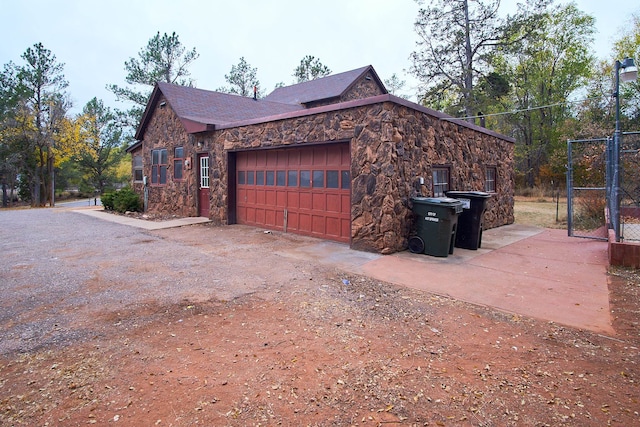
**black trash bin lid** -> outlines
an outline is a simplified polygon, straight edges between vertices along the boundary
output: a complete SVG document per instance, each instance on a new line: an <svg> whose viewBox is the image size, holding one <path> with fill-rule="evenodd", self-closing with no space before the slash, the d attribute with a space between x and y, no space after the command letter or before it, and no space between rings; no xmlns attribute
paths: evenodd
<svg viewBox="0 0 640 427"><path fill-rule="evenodd" d="M491 194L486 192L478 191L447 191L444 193L448 196L476 197L481 198L487 198L491 197Z"/></svg>

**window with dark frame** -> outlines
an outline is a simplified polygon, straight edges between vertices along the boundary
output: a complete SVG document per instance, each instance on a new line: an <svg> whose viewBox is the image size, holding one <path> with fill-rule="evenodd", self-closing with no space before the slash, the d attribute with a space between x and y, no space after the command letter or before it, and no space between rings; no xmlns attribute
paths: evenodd
<svg viewBox="0 0 640 427"><path fill-rule="evenodd" d="M350 171L346 170L306 170L289 169L285 170L257 170L253 171L241 170L237 170L237 185L271 186L309 188L324 189L337 189L348 190L351 186Z"/></svg>
<svg viewBox="0 0 640 427"><path fill-rule="evenodd" d="M495 167L487 167L485 171L485 190L486 192L495 193L497 188L496 184L497 168Z"/></svg>
<svg viewBox="0 0 640 427"><path fill-rule="evenodd" d="M151 151L151 162L152 166L151 171L151 185L166 185L167 159L167 149L157 149Z"/></svg>
<svg viewBox="0 0 640 427"><path fill-rule="evenodd" d="M178 180L178 181L183 179L184 154L183 147L174 147L174 162L173 160L174 169L173 174L174 180Z"/></svg>
<svg viewBox="0 0 640 427"><path fill-rule="evenodd" d="M137 155L133 157L133 172L134 182L142 182L143 180L143 160L142 156L138 155Z"/></svg>
<svg viewBox="0 0 640 427"><path fill-rule="evenodd" d="M449 190L450 182L450 167L435 167L432 169L433 181L433 193L434 197L445 197L445 192Z"/></svg>

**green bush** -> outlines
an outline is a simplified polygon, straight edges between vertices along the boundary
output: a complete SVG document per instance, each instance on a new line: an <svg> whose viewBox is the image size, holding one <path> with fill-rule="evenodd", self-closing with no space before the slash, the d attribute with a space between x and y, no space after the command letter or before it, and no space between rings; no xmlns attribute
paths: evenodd
<svg viewBox="0 0 640 427"><path fill-rule="evenodd" d="M140 198L131 188L126 187L118 191L103 194L101 198L102 204L106 210L114 210L121 213L124 213L128 211L135 212L141 211L142 205Z"/></svg>
<svg viewBox="0 0 640 427"><path fill-rule="evenodd" d="M101 196L101 202L105 210L113 210L114 208L114 202L115 192L108 192L110 193L106 193Z"/></svg>

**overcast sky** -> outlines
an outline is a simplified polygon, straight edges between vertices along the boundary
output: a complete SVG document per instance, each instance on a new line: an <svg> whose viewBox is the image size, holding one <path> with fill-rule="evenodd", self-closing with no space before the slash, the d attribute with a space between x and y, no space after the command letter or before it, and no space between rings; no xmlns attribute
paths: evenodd
<svg viewBox="0 0 640 427"><path fill-rule="evenodd" d="M258 68L258 78L265 94L270 92L278 82L293 83L292 72L306 54L316 56L335 73L346 71L372 64L383 81L395 73L407 82L407 93L413 95L414 80L404 72L411 67L409 56L415 48L416 37L413 26L420 6L412 0L85 0L0 0L1 19L0 32L0 66L12 61L22 65L20 55L29 47L41 41L63 64L75 113L94 96L112 107L127 108L125 104L115 101L115 97L105 89L105 84L125 85L124 62L138 53L156 33L177 33L182 44L189 49L195 47L201 57L189 68L198 88L213 90L226 85L224 77L242 56L252 66ZM632 13L640 13L637 0L576 0L578 7L596 18L597 34L594 49L599 58L610 58L611 41L617 37ZM513 11L516 0L503 0L504 11Z"/></svg>

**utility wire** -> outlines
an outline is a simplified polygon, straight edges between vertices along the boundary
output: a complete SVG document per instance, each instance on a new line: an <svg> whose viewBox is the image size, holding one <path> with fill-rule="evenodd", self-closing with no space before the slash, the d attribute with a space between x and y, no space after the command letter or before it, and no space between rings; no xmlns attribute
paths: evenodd
<svg viewBox="0 0 640 427"><path fill-rule="evenodd" d="M449 118L441 118L441 120L445 120L449 121L473 119L492 116L496 116L514 114L527 111L532 111L546 108L568 104L574 104L582 102L588 99L581 99L583 100L570 101L566 101L558 103L528 108L497 113L484 114L480 115L457 118L453 117Z"/></svg>

